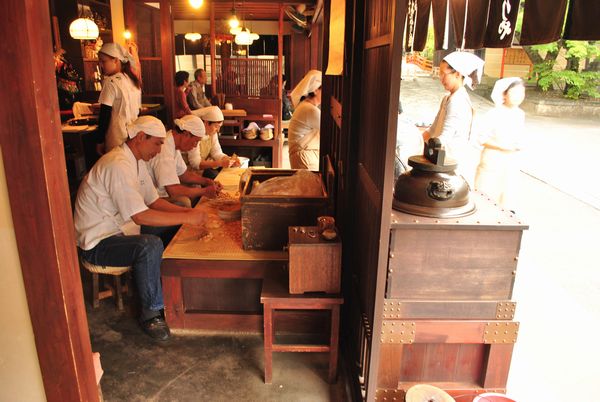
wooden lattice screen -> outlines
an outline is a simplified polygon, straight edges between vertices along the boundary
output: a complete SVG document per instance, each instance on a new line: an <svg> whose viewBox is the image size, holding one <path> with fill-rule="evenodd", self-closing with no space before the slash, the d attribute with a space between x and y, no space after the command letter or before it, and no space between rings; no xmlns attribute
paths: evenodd
<svg viewBox="0 0 600 402"><path fill-rule="evenodd" d="M272 98L277 98L277 85L278 63L277 59L235 58L237 59L216 59L216 93L225 93L225 96L242 96Z"/></svg>

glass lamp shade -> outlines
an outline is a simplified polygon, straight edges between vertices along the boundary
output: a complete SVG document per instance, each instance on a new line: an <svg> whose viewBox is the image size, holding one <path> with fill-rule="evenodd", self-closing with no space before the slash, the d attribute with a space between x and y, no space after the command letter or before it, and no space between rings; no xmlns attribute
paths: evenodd
<svg viewBox="0 0 600 402"><path fill-rule="evenodd" d="M259 39L259 35L255 33L251 33L250 36L250 37L254 42L254 40L258 40Z"/></svg>
<svg viewBox="0 0 600 402"><path fill-rule="evenodd" d="M242 31L242 27L240 26L233 28L230 29L230 33L233 35L237 35L238 34Z"/></svg>
<svg viewBox="0 0 600 402"><path fill-rule="evenodd" d="M71 23L69 27L69 32L72 38L82 40L94 40L98 38L99 34L99 29L95 22L88 18L78 18Z"/></svg>
<svg viewBox="0 0 600 402"><path fill-rule="evenodd" d="M192 41L196 41L202 38L200 33L193 32L191 33L186 33L184 36L185 39Z"/></svg>
<svg viewBox="0 0 600 402"><path fill-rule="evenodd" d="M235 43L238 45L251 45L253 41L251 37L250 31L246 29L247 30L243 30L235 36Z"/></svg>

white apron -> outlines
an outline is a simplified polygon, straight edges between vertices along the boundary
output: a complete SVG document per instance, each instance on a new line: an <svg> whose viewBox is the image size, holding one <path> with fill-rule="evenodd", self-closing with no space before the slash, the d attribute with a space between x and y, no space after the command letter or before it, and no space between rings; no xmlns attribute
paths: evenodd
<svg viewBox="0 0 600 402"><path fill-rule="evenodd" d="M141 105L141 92L128 77L121 73L119 73L114 76L107 78L111 81L104 84L115 86L116 97L113 102L110 122L105 137L105 151L107 152L125 142L127 138L126 124L132 122L137 119Z"/></svg>

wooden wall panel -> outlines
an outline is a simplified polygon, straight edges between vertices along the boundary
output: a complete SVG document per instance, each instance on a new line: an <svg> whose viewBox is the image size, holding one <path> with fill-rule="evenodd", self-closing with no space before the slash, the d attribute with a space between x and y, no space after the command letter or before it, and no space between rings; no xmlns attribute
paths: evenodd
<svg viewBox="0 0 600 402"><path fill-rule="evenodd" d="M53 61L49 7L48 1L36 0L3 0L0 16L0 50L3 56L0 84L2 95L0 100L0 148L2 152L14 227L27 299L47 401L98 401L89 335L81 285L70 204Z"/></svg>

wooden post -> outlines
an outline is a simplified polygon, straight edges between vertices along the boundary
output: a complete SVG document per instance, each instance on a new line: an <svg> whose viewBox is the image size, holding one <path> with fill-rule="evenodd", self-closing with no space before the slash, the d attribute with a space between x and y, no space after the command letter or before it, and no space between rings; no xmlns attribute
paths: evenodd
<svg viewBox="0 0 600 402"><path fill-rule="evenodd" d="M214 2L211 2L210 7L210 47L211 69L211 78L212 94L214 97L217 93L216 82L217 71L216 73L216 46L215 23L215 17Z"/></svg>
<svg viewBox="0 0 600 402"><path fill-rule="evenodd" d="M282 106L283 98L282 100L283 86L283 23L284 7L283 3L280 3L279 8L279 17L278 40L278 90L277 97L279 101L278 117L277 118L278 120L276 138L280 135L282 135Z"/></svg>
<svg viewBox="0 0 600 402"><path fill-rule="evenodd" d="M174 63L174 38L173 21L171 13L170 0L160 0L160 18L161 40L161 51L163 78L163 85L167 119L168 123L172 121L174 109L174 92L175 88L174 81L175 68Z"/></svg>

